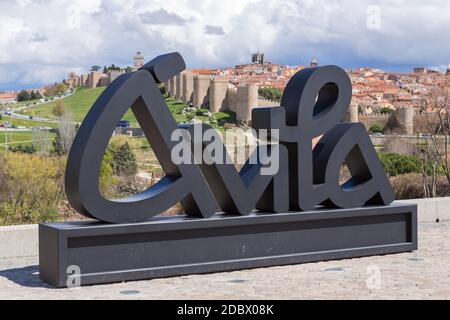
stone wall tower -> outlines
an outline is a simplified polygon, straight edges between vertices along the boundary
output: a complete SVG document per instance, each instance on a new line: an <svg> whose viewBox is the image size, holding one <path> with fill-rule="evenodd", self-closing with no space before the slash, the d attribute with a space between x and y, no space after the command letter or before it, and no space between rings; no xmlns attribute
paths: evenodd
<svg viewBox="0 0 450 320"><path fill-rule="evenodd" d="M171 98L175 98L176 88L176 81L175 77L172 77L169 81L170 83L169 88L170 86L170 91L169 93Z"/></svg>
<svg viewBox="0 0 450 320"><path fill-rule="evenodd" d="M225 106L227 93L228 89L228 81L227 79L219 78L215 78L211 80L210 87L210 111L213 112L218 112Z"/></svg>
<svg viewBox="0 0 450 320"><path fill-rule="evenodd" d="M402 107L397 109L398 114L397 117L398 121L404 129L404 134L412 135L414 131L414 109L411 107Z"/></svg>
<svg viewBox="0 0 450 320"><path fill-rule="evenodd" d="M194 85L193 102L193 106L197 108L201 108L203 104L208 102L209 100L210 79L211 78L198 75L194 77Z"/></svg>
<svg viewBox="0 0 450 320"><path fill-rule="evenodd" d="M350 105L344 117L343 121L346 122L358 122L359 120L358 110L358 106L354 104L350 104Z"/></svg>
<svg viewBox="0 0 450 320"><path fill-rule="evenodd" d="M241 86L237 88L237 96L236 115L237 119L247 121L251 120L251 112L254 107L258 105L258 86L252 85L248 85L246 86Z"/></svg>
<svg viewBox="0 0 450 320"><path fill-rule="evenodd" d="M193 74L191 72L187 71L183 73L183 85L182 98L182 102L187 104L192 103L193 98L194 82Z"/></svg>
<svg viewBox="0 0 450 320"><path fill-rule="evenodd" d="M384 134L393 134L412 135L414 132L414 109L411 107L400 107L394 112L390 115L386 124L384 128Z"/></svg>
<svg viewBox="0 0 450 320"><path fill-rule="evenodd" d="M176 82L176 86L175 97L176 99L180 99L182 98L183 90L183 73L180 73L175 76Z"/></svg>

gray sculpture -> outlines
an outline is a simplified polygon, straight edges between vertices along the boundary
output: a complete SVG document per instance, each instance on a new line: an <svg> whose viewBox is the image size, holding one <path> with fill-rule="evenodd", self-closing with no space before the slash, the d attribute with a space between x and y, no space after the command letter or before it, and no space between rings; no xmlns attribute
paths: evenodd
<svg viewBox="0 0 450 320"><path fill-rule="evenodd" d="M39 244L40 278L58 287L112 282L278 265L417 250L417 210L415 205L391 204L394 194L364 127L358 123L340 123L351 100L351 84L347 75L342 69L332 66L305 69L293 76L285 89L280 107L253 109L252 125L255 129L278 130L279 143L273 143L276 137L272 133L266 144L259 145L239 172L235 168L222 144L218 148L225 159L220 163L214 160L210 142L196 139L187 139L184 145L199 149L206 161L175 164L170 157L175 145L170 136L178 127L171 115L157 85L185 69L184 61L177 52L157 57L136 72L122 75L107 88L94 104L79 129L69 156L66 174L66 192L71 205L81 213L101 221L47 223L39 225ZM166 175L162 180L142 193L118 200L104 199L97 188L102 157L116 125L130 106L149 141ZM187 215L171 217L153 217L180 201ZM353 178L340 186L339 173L345 161ZM209 125L181 125L186 134L208 130ZM267 176L268 159L278 154L279 169ZM313 150L312 138L322 136ZM198 154L189 151L188 157L196 161Z"/></svg>
<svg viewBox="0 0 450 320"><path fill-rule="evenodd" d="M361 124L339 124L349 105L351 97L351 84L346 72L335 66L305 69L294 75L287 85L281 101L282 107L270 108L257 108L253 110L252 121L254 129L279 129L281 145L276 146L280 161L280 170L273 176L261 175L262 162L247 164L238 173L229 161L219 164L173 164L170 157L174 142L170 140L171 134L177 127L158 89L158 83L162 83L185 69L185 64L178 52L160 56L151 61L136 72L124 74L112 83L99 98L88 113L77 134L69 156L66 174L66 191L69 201L74 208L84 215L104 221L118 223L144 221L162 212L180 201L188 216L209 217L219 210L232 214L246 215L256 208L264 211L281 212L289 210L308 210L320 205L350 208L368 204L390 204L395 197L367 134ZM98 187L99 171L103 154L115 125L130 106L153 149L166 175L162 180L142 193L118 200L108 200L101 196ZM339 185L340 166L345 160L353 178L343 185ZM312 138L323 134L322 138L312 152ZM186 129L193 131L193 125ZM210 128L204 125L202 131Z"/></svg>

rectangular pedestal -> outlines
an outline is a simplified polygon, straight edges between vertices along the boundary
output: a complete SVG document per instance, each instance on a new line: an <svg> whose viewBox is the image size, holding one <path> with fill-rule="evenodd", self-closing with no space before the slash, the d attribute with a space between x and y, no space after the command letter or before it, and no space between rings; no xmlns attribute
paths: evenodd
<svg viewBox="0 0 450 320"><path fill-rule="evenodd" d="M45 281L57 287L66 287L68 276L79 269L81 285L93 284L212 272L290 264L410 251L417 249L417 211L415 205L392 205L384 207L369 207L350 209L324 209L302 212L275 214L254 213L249 216L228 216L220 215L207 219L200 219L181 217L162 217L149 222L132 224L108 224L97 222L46 223L39 226L39 243L40 277Z"/></svg>

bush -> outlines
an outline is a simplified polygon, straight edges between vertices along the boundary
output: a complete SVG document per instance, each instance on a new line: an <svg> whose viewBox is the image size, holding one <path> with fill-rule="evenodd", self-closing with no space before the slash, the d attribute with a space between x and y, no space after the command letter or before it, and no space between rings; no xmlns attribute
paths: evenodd
<svg viewBox="0 0 450 320"><path fill-rule="evenodd" d="M282 96L282 92L279 89L271 87L261 87L263 88L259 88L258 91L259 96L265 99L275 101L280 101Z"/></svg>
<svg viewBox="0 0 450 320"><path fill-rule="evenodd" d="M55 115L57 117L61 117L63 116L65 112L65 108L63 103L61 99L59 99L56 103L56 104L52 111L53 115Z"/></svg>
<svg viewBox="0 0 450 320"><path fill-rule="evenodd" d="M114 174L121 176L129 176L134 175L137 171L137 166L136 157L129 144L126 141L124 144L118 145L110 145L108 148L111 155L111 161L110 163L113 170Z"/></svg>
<svg viewBox="0 0 450 320"><path fill-rule="evenodd" d="M111 165L112 161L112 156L108 149L104 154L103 159L101 165L99 177L99 189L102 195L109 195L110 190L109 190L116 180L113 176L113 170Z"/></svg>
<svg viewBox="0 0 450 320"><path fill-rule="evenodd" d="M196 110L195 115L198 116L202 116L206 114L208 111L209 113L209 110L204 108L198 108L200 109Z"/></svg>
<svg viewBox="0 0 450 320"><path fill-rule="evenodd" d="M382 126L376 123L374 124L369 128L369 132L374 133L383 133L383 129Z"/></svg>
<svg viewBox="0 0 450 320"><path fill-rule="evenodd" d="M44 157L20 153L9 153L0 164L4 167L0 169L5 172L4 198L0 208L0 224L11 224L34 223L55 220L58 216L56 207L63 196L63 185L65 158L49 157Z"/></svg>
<svg viewBox="0 0 450 320"><path fill-rule="evenodd" d="M31 99L30 93L29 92L25 90L21 90L18 95L17 98L17 100L18 102L27 101Z"/></svg>
<svg viewBox="0 0 450 320"><path fill-rule="evenodd" d="M36 153L36 148L32 145L24 145L20 144L14 147L10 145L9 149L11 152L19 153L32 154Z"/></svg>
<svg viewBox="0 0 450 320"><path fill-rule="evenodd" d="M416 157L409 155L404 155L393 153L379 153L379 157L382 164L386 173L390 176L396 176L401 174L412 173L421 173L422 164L421 160Z"/></svg>
<svg viewBox="0 0 450 320"><path fill-rule="evenodd" d="M116 150L112 150L112 167L114 172L119 175L125 176L129 176L134 175L137 171L137 166L136 157L134 153L127 142Z"/></svg>

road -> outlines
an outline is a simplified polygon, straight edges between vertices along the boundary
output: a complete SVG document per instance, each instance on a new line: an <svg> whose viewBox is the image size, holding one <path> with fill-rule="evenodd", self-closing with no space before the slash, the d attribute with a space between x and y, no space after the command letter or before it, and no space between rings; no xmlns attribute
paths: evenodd
<svg viewBox="0 0 450 320"><path fill-rule="evenodd" d="M25 115L17 112L24 111L22 110L33 108L40 105L49 103L52 101L48 101L44 102L37 102L36 104L28 105L21 106L9 111L5 110L2 110L1 113L2 115L11 117L12 118L20 119L37 121L42 122L54 123L58 123L58 120L50 119L42 117L38 117L34 116L31 120L29 115ZM62 97L58 97L53 100L57 100L65 98L73 94L71 93Z"/></svg>

